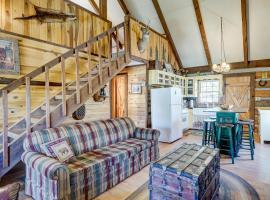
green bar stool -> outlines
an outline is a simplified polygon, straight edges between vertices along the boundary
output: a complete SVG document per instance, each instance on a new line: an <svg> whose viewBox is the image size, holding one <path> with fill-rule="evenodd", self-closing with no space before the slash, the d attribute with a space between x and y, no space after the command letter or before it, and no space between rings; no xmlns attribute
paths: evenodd
<svg viewBox="0 0 270 200"><path fill-rule="evenodd" d="M233 142L233 132L234 125L232 124L221 123L217 124L217 142L218 148L222 151L228 151L230 155L232 160L232 164L234 164L234 158L235 154ZM229 149L228 147L227 144L229 144ZM220 144L223 143L222 145Z"/></svg>
<svg viewBox="0 0 270 200"><path fill-rule="evenodd" d="M254 121L252 120L242 120L238 122L240 135L241 135L241 139L240 148L246 150L250 151L251 159L254 160L254 147L255 149L254 133L253 129L254 125ZM245 126L247 129L247 131L244 130Z"/></svg>
<svg viewBox="0 0 270 200"><path fill-rule="evenodd" d="M204 119L203 130L202 144L203 146L206 145L213 145L215 149L217 145L216 142L216 137L215 122L217 122L213 119L206 119L205 121Z"/></svg>

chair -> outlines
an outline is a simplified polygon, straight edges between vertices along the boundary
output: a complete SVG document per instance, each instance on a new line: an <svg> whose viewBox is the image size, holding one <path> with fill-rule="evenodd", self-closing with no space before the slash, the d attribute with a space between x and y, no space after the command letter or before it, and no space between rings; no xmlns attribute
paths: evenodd
<svg viewBox="0 0 270 200"><path fill-rule="evenodd" d="M205 145L213 145L215 148L217 144L216 143L216 135L215 124L216 120L212 119L206 119L205 121L204 119L203 130L203 134L202 143L203 147Z"/></svg>
<svg viewBox="0 0 270 200"><path fill-rule="evenodd" d="M254 121L252 120L241 120L238 122L239 128L239 134L241 138L240 143L240 148L245 150L249 150L250 151L251 159L254 160L254 150L255 146L254 137L254 133L253 129L254 125ZM246 132L245 130L245 126L247 130Z"/></svg>
<svg viewBox="0 0 270 200"><path fill-rule="evenodd" d="M234 125L232 124L221 123L217 124L217 145L220 150L223 151L229 152L230 155L232 160L232 164L234 164L234 160L235 152L234 147L233 134L232 130L233 132ZM225 142L225 144L220 144L223 142ZM227 145L227 144L229 144L229 149Z"/></svg>

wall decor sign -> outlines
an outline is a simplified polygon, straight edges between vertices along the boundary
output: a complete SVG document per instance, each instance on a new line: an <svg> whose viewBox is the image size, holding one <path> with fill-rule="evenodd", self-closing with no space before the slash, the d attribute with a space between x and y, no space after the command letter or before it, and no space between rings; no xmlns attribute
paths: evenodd
<svg viewBox="0 0 270 200"><path fill-rule="evenodd" d="M142 94L142 85L139 83L134 83L132 84L131 85L131 93L134 94Z"/></svg>
<svg viewBox="0 0 270 200"><path fill-rule="evenodd" d="M19 75L20 73L19 51L18 40L12 39L0 38L0 74L6 74Z"/></svg>

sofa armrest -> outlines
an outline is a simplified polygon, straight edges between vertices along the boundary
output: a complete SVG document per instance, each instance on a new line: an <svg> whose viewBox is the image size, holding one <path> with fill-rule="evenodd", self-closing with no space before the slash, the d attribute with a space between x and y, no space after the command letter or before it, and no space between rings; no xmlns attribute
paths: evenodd
<svg viewBox="0 0 270 200"><path fill-rule="evenodd" d="M158 139L160 135L160 131L155 129L145 128L139 128L137 127L134 132L134 137L140 139L150 140L154 140L158 141Z"/></svg>
<svg viewBox="0 0 270 200"><path fill-rule="evenodd" d="M26 167L29 167L37 171L44 176L50 179L57 179L57 171L60 170L66 172L68 176L69 174L69 173L68 169L65 164L64 164L53 158L48 157L42 154L35 152L25 151L27 152L24 152L21 158L21 160L25 163Z"/></svg>

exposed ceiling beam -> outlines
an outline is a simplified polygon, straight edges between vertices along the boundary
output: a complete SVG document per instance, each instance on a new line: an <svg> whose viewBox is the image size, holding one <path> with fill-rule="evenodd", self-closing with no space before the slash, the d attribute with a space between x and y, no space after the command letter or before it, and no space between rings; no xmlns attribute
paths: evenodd
<svg viewBox="0 0 270 200"><path fill-rule="evenodd" d="M99 6L100 16L106 19L107 19L107 0L99 0Z"/></svg>
<svg viewBox="0 0 270 200"><path fill-rule="evenodd" d="M265 67L270 67L270 59L263 59L261 60L256 60L248 61L248 64L244 63L246 62L241 62L229 63L232 70L233 69L243 69L248 68ZM211 72L212 70L207 64L206 66L202 66L186 68L184 69L188 70L188 73L206 72Z"/></svg>
<svg viewBox="0 0 270 200"><path fill-rule="evenodd" d="M100 14L100 10L98 5L96 4L95 0L89 0L89 2L97 14Z"/></svg>
<svg viewBox="0 0 270 200"><path fill-rule="evenodd" d="M163 28L167 37L172 48L174 53L179 66L181 69L183 66L177 50L171 35L165 19L159 4L158 1L159 0L152 0L154 6L160 21Z"/></svg>
<svg viewBox="0 0 270 200"><path fill-rule="evenodd" d="M203 22L201 13L199 4L198 0L193 0L193 3L194 7L197 20L201 36L205 52L208 64L211 68L212 65L212 61L210 52L207 39L205 31Z"/></svg>
<svg viewBox="0 0 270 200"><path fill-rule="evenodd" d="M118 2L123 11L125 15L129 15L130 13L124 1L125 0L118 0Z"/></svg>
<svg viewBox="0 0 270 200"><path fill-rule="evenodd" d="M249 55L248 54L249 50L248 39L248 32L247 28L248 30L247 23L247 0L241 0L241 5L242 21L242 29L243 43L244 59L244 63L246 63L247 64L249 59Z"/></svg>

